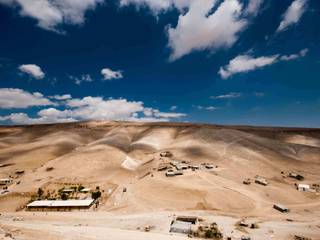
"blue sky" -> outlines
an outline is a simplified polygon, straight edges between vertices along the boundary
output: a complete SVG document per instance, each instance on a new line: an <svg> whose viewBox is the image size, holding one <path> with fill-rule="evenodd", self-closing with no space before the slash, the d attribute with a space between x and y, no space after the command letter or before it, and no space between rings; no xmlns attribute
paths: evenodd
<svg viewBox="0 0 320 240"><path fill-rule="evenodd" d="M316 0L118 0L85 0L81 1L61 0L42 0L37 2L30 0L0 0L0 124L24 124L62 122L86 120L179 121L253 125L320 127L320 30L319 26L320 2Z"/></svg>

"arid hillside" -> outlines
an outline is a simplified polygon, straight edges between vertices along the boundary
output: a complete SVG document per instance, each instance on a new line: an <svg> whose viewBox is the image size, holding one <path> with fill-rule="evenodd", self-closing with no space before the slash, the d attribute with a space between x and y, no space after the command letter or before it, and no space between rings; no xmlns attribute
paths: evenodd
<svg viewBox="0 0 320 240"><path fill-rule="evenodd" d="M276 128L207 125L183 123L141 123L119 122L83 122L62 124L4 127L0 127L0 178L13 177L13 184L8 187L8 193L0 195L0 212L21 210L39 188L49 190L56 186L79 184L93 188L97 186L102 190L102 197L97 211L128 213L168 210L210 210L219 214L235 216L268 216L276 218L282 215L272 208L273 203L282 203L289 207L292 213L302 217L320 213L320 197L318 193L309 193L297 191L294 184L298 181L287 176L291 171L305 176L304 184L320 184L320 129ZM210 164L218 167L213 169L185 170L182 175L167 178L164 171L157 171L160 163L178 160L193 165ZM243 180L247 178L254 179L258 175L269 181L267 186L256 184L244 185ZM162 151L170 151L171 157L159 157Z"/></svg>

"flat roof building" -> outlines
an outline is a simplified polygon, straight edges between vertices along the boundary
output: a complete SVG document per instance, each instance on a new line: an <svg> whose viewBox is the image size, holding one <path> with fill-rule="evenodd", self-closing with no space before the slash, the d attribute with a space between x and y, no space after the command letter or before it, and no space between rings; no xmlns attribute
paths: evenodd
<svg viewBox="0 0 320 240"><path fill-rule="evenodd" d="M36 211L70 211L74 209L80 210L83 209L89 209L92 205L94 203L94 199L88 199L86 200L40 200L34 201L30 203L26 206L27 210Z"/></svg>

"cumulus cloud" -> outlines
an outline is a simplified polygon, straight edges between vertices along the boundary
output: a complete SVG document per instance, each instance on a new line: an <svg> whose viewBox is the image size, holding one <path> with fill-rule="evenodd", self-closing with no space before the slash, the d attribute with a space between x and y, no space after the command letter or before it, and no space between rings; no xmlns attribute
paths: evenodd
<svg viewBox="0 0 320 240"><path fill-rule="evenodd" d="M9 88L1 88L0 91L0 108L6 109L17 108L26 108L34 106L42 106L55 105L55 104L38 92L32 93L30 93L21 89Z"/></svg>
<svg viewBox="0 0 320 240"><path fill-rule="evenodd" d="M75 82L75 84L80 85L82 84L80 83L87 82L93 82L93 80L90 74L83 74L79 77L71 75L69 75L69 78Z"/></svg>
<svg viewBox="0 0 320 240"><path fill-rule="evenodd" d="M148 7L155 15L173 8L174 7L180 10L184 8L189 6L189 5L192 0L120 0L120 5L123 6L134 5L138 8L144 7Z"/></svg>
<svg viewBox="0 0 320 240"><path fill-rule="evenodd" d="M32 77L36 79L43 79L45 76L45 74L39 66L34 64L22 64L24 65L20 65L18 68L21 72L25 73Z"/></svg>
<svg viewBox="0 0 320 240"><path fill-rule="evenodd" d="M219 71L220 76L224 79L228 78L234 74L238 73L251 71L257 69L257 68L261 68L265 66L270 65L276 62L279 55L267 56L259 57L255 58L251 56L247 55L239 55L230 61L228 65L224 67L221 67Z"/></svg>
<svg viewBox="0 0 320 240"><path fill-rule="evenodd" d="M236 92L231 92L226 94L214 96L209 97L212 99L227 99L238 98L242 96L242 93Z"/></svg>
<svg viewBox="0 0 320 240"><path fill-rule="evenodd" d="M157 118L165 118L163 119L178 118L184 117L187 115L183 113L179 113L165 112L161 112L158 110L154 110L154 116Z"/></svg>
<svg viewBox="0 0 320 240"><path fill-rule="evenodd" d="M56 105L59 108L53 107L43 109L38 112L36 117L30 117L25 113L15 113L5 116L0 116L0 121L9 121L15 124L26 124L45 123L66 122L86 120L104 120L153 121L169 121L172 119L178 119L186 116L186 114L173 112L168 113L159 111L160 110L148 107L144 107L144 103L140 101L129 101L125 99L105 99L101 97L94 97L90 96L82 98L71 99L67 93L66 95L55 95L54 99L62 99L65 101L59 101ZM43 97L41 94L37 93L37 97ZM0 104L3 104L0 98Z"/></svg>
<svg viewBox="0 0 320 240"><path fill-rule="evenodd" d="M247 25L247 20L241 17L242 11L242 4L237 0L224 0L212 14L211 12L217 1L213 0L203 0L201 1L192 1L187 13L179 16L178 24L175 28L171 27L168 28L168 34L169 42L168 44L172 51L170 58L171 60L175 60L195 50L201 50L208 49L215 50L219 48L226 48L232 46L238 38L239 32L243 31Z"/></svg>
<svg viewBox="0 0 320 240"><path fill-rule="evenodd" d="M123 76L122 71L118 70L119 71L114 71L109 68L105 68L101 70L101 74L103 75L104 80L120 79L124 77Z"/></svg>
<svg viewBox="0 0 320 240"><path fill-rule="evenodd" d="M247 7L245 11L246 14L253 15L257 15L261 6L262 6L263 2L263 0L249 0L248 6Z"/></svg>
<svg viewBox="0 0 320 240"><path fill-rule="evenodd" d="M56 95L49 97L57 100L65 100L70 99L73 97L69 94L64 94L62 95Z"/></svg>
<svg viewBox="0 0 320 240"><path fill-rule="evenodd" d="M307 54L309 50L307 49L302 49L299 53L295 54L288 55L284 55L280 57L281 60L286 61L294 60L298 58L306 56L306 54Z"/></svg>
<svg viewBox="0 0 320 240"><path fill-rule="evenodd" d="M170 111L174 111L179 107L174 105L170 107Z"/></svg>
<svg viewBox="0 0 320 240"><path fill-rule="evenodd" d="M286 29L290 26L298 23L300 20L307 7L307 0L294 0L288 8L284 14L281 21L277 31L278 32L282 31Z"/></svg>
<svg viewBox="0 0 320 240"><path fill-rule="evenodd" d="M207 106L197 105L195 106L193 107L195 107L199 110L201 110L214 111L220 108L212 106Z"/></svg>
<svg viewBox="0 0 320 240"><path fill-rule="evenodd" d="M270 56L254 57L250 55L240 55L231 60L228 65L224 66L225 67L220 67L219 74L221 78L226 79L237 73L242 73L251 71L262 68L266 66L271 65L277 62L282 61L288 61L292 60L306 56L308 49L304 49L299 52L300 53L288 55L278 55L280 54Z"/></svg>
<svg viewBox="0 0 320 240"><path fill-rule="evenodd" d="M0 0L0 3L19 9L19 15L29 17L36 19L38 26L44 29L58 32L62 32L57 28L62 24L69 24L76 25L83 24L85 20L85 13L89 10L94 9L98 4L103 3L104 0L83 0L79 1L71 0Z"/></svg>

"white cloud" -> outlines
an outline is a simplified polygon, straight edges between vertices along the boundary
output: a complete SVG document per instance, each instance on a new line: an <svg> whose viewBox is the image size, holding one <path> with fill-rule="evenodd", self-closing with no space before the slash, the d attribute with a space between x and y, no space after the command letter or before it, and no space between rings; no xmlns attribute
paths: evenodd
<svg viewBox="0 0 320 240"><path fill-rule="evenodd" d="M8 109L13 108L25 108L35 106L42 106L55 105L54 103L49 100L49 99L44 97L41 93L36 92L34 93L30 93L20 89L8 88L1 88L0 91L0 108Z"/></svg>
<svg viewBox="0 0 320 240"><path fill-rule="evenodd" d="M238 98L242 96L242 93L236 92L232 92L225 94L216 96L212 96L209 98L214 99L227 99Z"/></svg>
<svg viewBox="0 0 320 240"><path fill-rule="evenodd" d="M181 118L187 115L183 113L168 112L162 112L157 109L146 107L145 108L143 102L137 101L129 101L125 99L110 99L106 100L101 97L94 97L88 96L88 97L72 99L67 99L58 103L61 105L55 104L63 109L52 108L52 107L40 110L34 118L30 117L25 113L15 113L5 116L0 116L0 121L9 121L15 124L28 124L45 123L66 122L86 120L108 120L143 121L169 121L172 119ZM58 98L66 98L70 95L62 95L67 97L61 97L61 95L55 95ZM44 97L38 93L38 97Z"/></svg>
<svg viewBox="0 0 320 240"><path fill-rule="evenodd" d="M20 65L18 68L20 71L25 73L36 79L43 79L45 76L45 74L39 66L34 64L22 64L24 65Z"/></svg>
<svg viewBox="0 0 320 240"><path fill-rule="evenodd" d="M70 99L73 97L69 94L65 94L63 95L56 95L49 97L57 100L65 100Z"/></svg>
<svg viewBox="0 0 320 240"><path fill-rule="evenodd" d="M234 74L238 73L251 71L257 69L257 68L261 68L265 66L270 65L276 62L279 55L267 56L266 58L266 56L255 58L251 56L247 55L239 55L230 61L228 65L224 67L221 67L219 71L220 76L224 79L228 78Z"/></svg>
<svg viewBox="0 0 320 240"><path fill-rule="evenodd" d="M120 79L124 77L123 76L122 71L118 70L119 71L114 71L109 68L105 68L101 70L101 74L103 75L104 80Z"/></svg>
<svg viewBox="0 0 320 240"><path fill-rule="evenodd" d="M174 105L170 107L170 111L175 111L178 107Z"/></svg>
<svg viewBox="0 0 320 240"><path fill-rule="evenodd" d="M103 3L104 0L40 0L0 0L0 3L13 7L18 6L20 15L30 17L36 19L38 23L38 26L44 29L53 31L60 32L57 27L62 24L69 24L76 25L83 24L85 20L85 15L86 11L94 9L99 3Z"/></svg>
<svg viewBox="0 0 320 240"><path fill-rule="evenodd" d="M70 118L63 118L59 117L59 118L53 114L48 114L48 116L45 115L37 118L30 118L27 114L23 113L13 113L9 115L4 117L0 117L0 121L9 121L15 124L41 124L45 123L64 122L73 122L77 120ZM52 110L55 110L53 107Z"/></svg>
<svg viewBox="0 0 320 240"><path fill-rule="evenodd" d="M137 6L137 8L145 7L149 7L150 10L156 15L162 12L166 11L175 7L176 8L180 10L184 8L189 6L189 5L192 0L120 0L120 5L123 6L133 5Z"/></svg>
<svg viewBox="0 0 320 240"><path fill-rule="evenodd" d="M280 57L281 60L286 61L294 60L298 58L306 56L306 54L307 54L309 50L308 49L304 49L299 52L300 53L288 55L284 55Z"/></svg>
<svg viewBox="0 0 320 240"><path fill-rule="evenodd" d="M282 31L286 29L290 26L294 24L297 24L300 20L307 7L307 0L294 0L288 8L284 14L277 31L278 32Z"/></svg>
<svg viewBox="0 0 320 240"><path fill-rule="evenodd" d="M201 110L214 111L220 108L212 106L207 106L197 105L196 106L192 106L198 109L199 110Z"/></svg>
<svg viewBox="0 0 320 240"><path fill-rule="evenodd" d="M219 109L218 108L213 106L209 106L204 108L207 109L205 110L212 111Z"/></svg>
<svg viewBox="0 0 320 240"><path fill-rule="evenodd" d="M275 63L281 61L287 61L292 60L306 56L308 49L304 49L299 52L300 53L289 55L290 56L284 55L280 56L282 55L277 54L277 55L268 56L256 57L256 58L249 55L240 55L231 60L227 66L221 67L218 73L220 74L221 78L226 79L237 73L242 73L252 71Z"/></svg>
<svg viewBox="0 0 320 240"><path fill-rule="evenodd" d="M157 118L163 118L167 119L172 118L179 118L187 116L185 115L187 114L181 113L175 113L169 112L171 113L165 112L160 112L159 110L155 110L154 112L154 116Z"/></svg>
<svg viewBox="0 0 320 240"><path fill-rule="evenodd" d="M262 5L264 0L249 0L249 2L247 8L245 9L245 13L250 15L254 15L254 16L258 14L259 10L260 9Z"/></svg>
<svg viewBox="0 0 320 240"><path fill-rule="evenodd" d="M215 50L219 48L227 48L232 46L238 38L239 32L243 31L247 25L247 20L241 17L242 9L242 4L237 0L225 0L219 5L215 12L211 13L210 12L217 2L216 0L204 0L200 1L192 1L188 12L184 15L180 15L177 26L175 28L169 27L168 32L169 43L168 44L172 51L170 58L171 60L175 60L195 50L201 50L208 49Z"/></svg>
<svg viewBox="0 0 320 240"><path fill-rule="evenodd" d="M74 75L69 75L69 78L73 80L74 80L75 84L80 85L82 84L80 83L87 82L93 82L93 80L91 76L89 75L91 74L83 74L79 77L73 76Z"/></svg>

